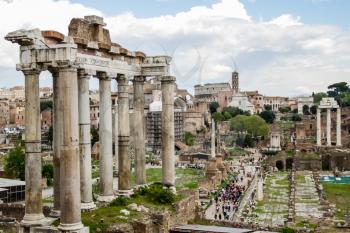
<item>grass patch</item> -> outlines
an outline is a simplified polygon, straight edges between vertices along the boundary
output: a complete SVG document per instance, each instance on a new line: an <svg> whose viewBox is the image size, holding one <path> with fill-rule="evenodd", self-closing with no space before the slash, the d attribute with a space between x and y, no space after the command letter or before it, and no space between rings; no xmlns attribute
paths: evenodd
<svg viewBox="0 0 350 233"><path fill-rule="evenodd" d="M177 190L181 190L185 188L190 189L197 189L198 187L198 183L201 178L204 177L204 172L201 170L190 168L176 168L175 173L176 171L176 182L175 180ZM162 168L148 168L146 171L146 177L147 183L152 183L161 182L162 178ZM134 186L136 182L135 172L134 174L133 172L131 179L131 185Z"/></svg>
<svg viewBox="0 0 350 233"><path fill-rule="evenodd" d="M316 229L317 225L312 223L307 222L309 221L304 220L296 223L296 227L300 228L304 228L305 227L309 229Z"/></svg>
<svg viewBox="0 0 350 233"><path fill-rule="evenodd" d="M303 175L297 175L295 178L296 182L299 183L306 183L305 178Z"/></svg>
<svg viewBox="0 0 350 233"><path fill-rule="evenodd" d="M323 187L326 194L328 200L332 203L336 205L336 208L340 210L336 212L336 217L340 219L344 219L344 215L349 211L350 211L350 204L349 206L350 200L350 184L341 184L323 183Z"/></svg>
<svg viewBox="0 0 350 233"><path fill-rule="evenodd" d="M86 212L82 213L82 221L84 225L89 227L90 228L90 232L98 232L98 228L100 233L101 232L107 232L108 227L109 227L116 223L122 223L135 219L139 219L144 215L140 212L139 212L128 210L130 213L129 215L125 215L120 212L121 210L126 209L125 206L111 206L107 207L102 207L90 212Z"/></svg>
<svg viewBox="0 0 350 233"><path fill-rule="evenodd" d="M89 227L91 232L107 232L107 229L117 223L124 223L136 219L140 219L144 216L143 212L139 212L130 210L127 207L129 204L134 203L138 205L142 205L156 212L162 212L167 210L174 211L173 205L177 202L181 200L183 197L179 195L175 195L168 190L163 188L162 184L154 184L147 187L139 189L131 198L126 198L120 197L115 199L111 202L109 206L99 208L90 212L86 212L82 213L82 221L84 225ZM126 209L131 213L129 215L125 215L120 211Z"/></svg>

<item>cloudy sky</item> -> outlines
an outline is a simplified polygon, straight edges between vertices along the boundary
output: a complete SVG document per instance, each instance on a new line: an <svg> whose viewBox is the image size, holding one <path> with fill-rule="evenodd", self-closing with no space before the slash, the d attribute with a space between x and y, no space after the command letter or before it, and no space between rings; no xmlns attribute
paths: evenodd
<svg viewBox="0 0 350 233"><path fill-rule="evenodd" d="M112 40L131 50L143 50L149 55L163 54L172 56L172 74L177 77L179 87L191 90L195 84L211 82L229 82L232 70L240 71L241 90L259 90L262 94L292 96L310 94L312 90L319 91L325 90L327 85L340 81L350 81L350 22L348 14L350 7L350 1L346 0L69 0L62 1L46 0L0 0L0 20L2 24L0 28L0 87L9 87L15 85L23 85L23 75L15 70L15 65L18 60L18 47L3 39L7 32L22 28L27 29L35 28L56 30L67 34L67 27L71 18L94 14L104 17L111 34ZM41 86L51 86L50 74L42 73ZM97 81L92 79L91 84L93 88L97 88Z"/></svg>

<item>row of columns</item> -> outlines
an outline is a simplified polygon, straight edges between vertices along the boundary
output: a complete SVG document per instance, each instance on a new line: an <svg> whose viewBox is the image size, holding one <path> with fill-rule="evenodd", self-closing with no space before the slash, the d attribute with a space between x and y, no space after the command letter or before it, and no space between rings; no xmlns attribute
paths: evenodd
<svg viewBox="0 0 350 233"><path fill-rule="evenodd" d="M336 146L340 146L342 145L341 140L341 107L337 108L336 127ZM326 121L326 144L327 146L331 146L331 108L327 108ZM322 145L321 138L322 138L321 121L321 110L319 107L317 110L317 121L316 125L317 129L317 137L316 135L317 141L317 145L320 146Z"/></svg>
<svg viewBox="0 0 350 233"><path fill-rule="evenodd" d="M59 229L63 231L75 231L83 228L81 221L81 209L90 209L95 207L92 196L91 156L90 120L89 75L83 70L78 70L74 65L50 70L53 76L54 102L53 116L54 128L54 142L53 146L54 154L54 214L60 215L60 222ZM101 195L98 200L104 202L110 201L114 198L113 181L113 172L112 133L118 140L115 146L116 157L119 168L118 195L131 195L130 181L131 162L128 154L130 133L129 124L129 106L128 81L125 75L118 75L117 79L118 85L118 103L114 108L114 127L112 123L111 80L105 72L96 72L99 80L100 106L100 173ZM26 201L25 215L23 221L23 225L41 225L45 220L42 210L41 163L41 133L40 114L39 81L40 70L23 70L25 77L26 108L25 127L26 173ZM163 184L174 189L175 185L174 146L174 100L175 78L168 76L162 78L162 146ZM135 121L136 132L135 137L136 185L142 185L146 183L145 162L144 101L143 88L145 77L138 76L134 77Z"/></svg>

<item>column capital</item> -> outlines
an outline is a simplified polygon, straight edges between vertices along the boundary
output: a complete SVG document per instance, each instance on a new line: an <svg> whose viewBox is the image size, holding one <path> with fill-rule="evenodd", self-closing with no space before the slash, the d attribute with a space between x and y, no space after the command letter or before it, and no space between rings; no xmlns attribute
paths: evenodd
<svg viewBox="0 0 350 233"><path fill-rule="evenodd" d="M83 69L78 69L78 79L85 79L83 78L87 79L90 79L90 75Z"/></svg>
<svg viewBox="0 0 350 233"><path fill-rule="evenodd" d="M116 78L116 79L119 85L120 84L125 84L126 86L127 80L126 75L122 74L118 74Z"/></svg>
<svg viewBox="0 0 350 233"><path fill-rule="evenodd" d="M142 83L142 84L146 81L146 77L144 76L134 76L133 82L136 83Z"/></svg>
<svg viewBox="0 0 350 233"><path fill-rule="evenodd" d="M37 75L39 76L41 72L41 70L39 69L23 69L21 70L25 76L30 75Z"/></svg>
<svg viewBox="0 0 350 233"><path fill-rule="evenodd" d="M100 80L111 81L111 77L108 76L106 72L96 72L96 77Z"/></svg>
<svg viewBox="0 0 350 233"><path fill-rule="evenodd" d="M161 83L175 83L176 79L176 77L172 76L162 76L161 79Z"/></svg>

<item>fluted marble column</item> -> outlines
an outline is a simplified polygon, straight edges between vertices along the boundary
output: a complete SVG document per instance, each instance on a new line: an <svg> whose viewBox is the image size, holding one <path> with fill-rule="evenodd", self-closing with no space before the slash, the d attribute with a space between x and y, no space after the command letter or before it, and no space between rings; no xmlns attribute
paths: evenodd
<svg viewBox="0 0 350 233"><path fill-rule="evenodd" d="M114 123L113 127L114 145L114 164L115 168L114 168L117 173L119 171L118 162L118 137L119 133L118 115L119 115L118 110L118 105L119 104L115 103L114 108Z"/></svg>
<svg viewBox="0 0 350 233"><path fill-rule="evenodd" d="M79 142L79 131L78 108L78 85L77 70L76 68L67 66L60 68L59 75L60 83L58 97L62 104L62 141L60 147L61 164L60 165L60 200L61 206L60 225L57 227L62 231L79 231L84 228L81 221L81 215L80 176Z"/></svg>
<svg viewBox="0 0 350 233"><path fill-rule="evenodd" d="M135 140L135 163L136 181L136 185L142 185L146 183L146 172L145 165L146 167L145 154L145 137L144 128L145 130L144 123L144 85L145 77L140 76L136 76L134 79L134 118L135 136L134 134Z"/></svg>
<svg viewBox="0 0 350 233"><path fill-rule="evenodd" d="M130 129L129 128L129 106L128 85L128 81L125 75L118 75L117 79L118 85L118 111L119 115L118 119L119 131L118 139L119 145L118 150L119 148L118 157L119 167L118 190L118 195L123 196L128 196L131 194L130 185L130 178L131 162L128 154L129 146Z"/></svg>
<svg viewBox="0 0 350 233"><path fill-rule="evenodd" d="M113 186L113 168L112 135L112 117L111 94L111 80L104 71L97 74L99 81L100 107L99 105L100 115L99 133L100 137L100 183L102 195L98 197L98 201L103 202L110 202L114 199Z"/></svg>
<svg viewBox="0 0 350 233"><path fill-rule="evenodd" d="M42 225L43 220L45 219L42 210L42 188L41 183L42 179L41 168L41 135L40 112L39 82L39 77L40 71L36 70L23 70L25 77L25 179L26 183L25 190L25 214L22 223L25 225Z"/></svg>
<svg viewBox="0 0 350 233"><path fill-rule="evenodd" d="M63 112L61 99L59 98L60 94L59 93L62 88L60 88L61 83L61 79L59 79L59 71L55 70L51 72L53 77L53 153L54 151L53 158L54 172L53 176L54 180L54 204L53 209L50 214L50 216L55 217L59 217L60 213L60 148L63 134L62 133L63 122L62 113Z"/></svg>
<svg viewBox="0 0 350 233"><path fill-rule="evenodd" d="M96 207L93 201L92 194L92 178L91 169L92 171L91 162L91 146L90 123L90 110L89 87L89 82L90 76L83 70L79 70L78 75L78 90L79 112L79 133L80 165L80 173L81 195L81 209L92 209Z"/></svg>
<svg viewBox="0 0 350 233"><path fill-rule="evenodd" d="M216 153L215 144L215 123L214 119L212 119L211 128L212 128L211 131L211 157L214 158L215 158Z"/></svg>
<svg viewBox="0 0 350 233"><path fill-rule="evenodd" d="M320 146L321 146L321 109L319 108L317 108L317 120L316 118L317 122L317 145Z"/></svg>
<svg viewBox="0 0 350 233"><path fill-rule="evenodd" d="M340 106L337 110L337 115L336 130L336 137L337 135L336 141L336 145L338 146L342 146L341 137L341 110Z"/></svg>
<svg viewBox="0 0 350 233"><path fill-rule="evenodd" d="M171 76L165 76L161 78L162 102L162 152L162 167L163 177L162 181L163 185L168 187L175 191L175 152L174 117L174 100L175 82L176 78Z"/></svg>
<svg viewBox="0 0 350 233"><path fill-rule="evenodd" d="M327 146L331 146L331 109L329 108L327 108L327 132L326 130L327 134Z"/></svg>

